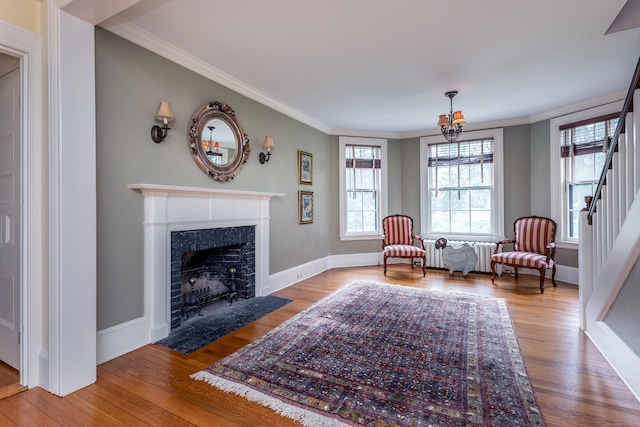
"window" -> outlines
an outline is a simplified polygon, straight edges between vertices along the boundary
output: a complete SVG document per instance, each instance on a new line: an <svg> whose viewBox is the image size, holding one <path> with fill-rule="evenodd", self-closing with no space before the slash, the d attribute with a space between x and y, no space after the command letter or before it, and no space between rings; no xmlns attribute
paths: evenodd
<svg viewBox="0 0 640 427"><path fill-rule="evenodd" d="M567 240L578 240L579 234L579 213L585 205L585 196L589 196L594 194L606 157L608 145L603 142L613 134L617 125L619 113L612 114L578 122L559 126L561 143L560 152L563 163L565 192L567 196L565 208L565 218L567 226L566 235Z"/></svg>
<svg viewBox="0 0 640 427"><path fill-rule="evenodd" d="M462 140L452 143L444 141L442 136L421 138L421 157L422 161L421 198L423 231L431 237L443 236L457 240L492 240L503 237L502 180L502 129L488 131L462 133Z"/></svg>
<svg viewBox="0 0 640 427"><path fill-rule="evenodd" d="M592 195L598 182L606 156L606 150L603 142L607 136L612 136L617 125L621 103L614 103L551 120L551 206L552 216L559 219L558 223L559 227L557 242L559 247L576 249L579 238L579 228L580 212L585 206L585 196Z"/></svg>
<svg viewBox="0 0 640 427"><path fill-rule="evenodd" d="M340 236L342 240L373 239L378 239L381 233L381 219L387 215L387 164L386 157L387 151L386 140L378 139L346 137L339 137L340 153Z"/></svg>

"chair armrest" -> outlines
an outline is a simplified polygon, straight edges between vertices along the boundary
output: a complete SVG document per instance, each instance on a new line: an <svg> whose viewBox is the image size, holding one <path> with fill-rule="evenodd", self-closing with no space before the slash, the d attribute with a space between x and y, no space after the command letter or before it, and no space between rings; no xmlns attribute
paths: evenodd
<svg viewBox="0 0 640 427"><path fill-rule="evenodd" d="M419 234L415 234L414 236L413 234L413 239L416 240L420 241L420 242L422 249L425 249L424 242L425 239L420 235Z"/></svg>
<svg viewBox="0 0 640 427"><path fill-rule="evenodd" d="M506 244L510 244L515 243L515 239L503 239L503 240L496 242L496 249L494 250L494 254L495 254L499 253L500 250L502 245Z"/></svg>
<svg viewBox="0 0 640 427"><path fill-rule="evenodd" d="M549 263L549 261L554 259L556 251L556 246L555 242L551 242L546 246L545 251L547 256L546 258L546 262Z"/></svg>

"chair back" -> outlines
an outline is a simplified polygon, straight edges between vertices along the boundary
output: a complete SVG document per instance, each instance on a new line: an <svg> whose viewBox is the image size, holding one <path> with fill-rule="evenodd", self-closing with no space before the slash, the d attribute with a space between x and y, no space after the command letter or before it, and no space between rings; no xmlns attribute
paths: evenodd
<svg viewBox="0 0 640 427"><path fill-rule="evenodd" d="M390 245L396 245L400 244L411 245L413 244L413 221L411 217L404 215L400 215L396 214L396 215L387 216L382 220L384 237L383 246Z"/></svg>
<svg viewBox="0 0 640 427"><path fill-rule="evenodd" d="M514 223L515 235L514 251L531 252L541 254L545 254L547 245L555 241L556 231L557 226L556 222L551 219L542 217L533 216L520 218Z"/></svg>

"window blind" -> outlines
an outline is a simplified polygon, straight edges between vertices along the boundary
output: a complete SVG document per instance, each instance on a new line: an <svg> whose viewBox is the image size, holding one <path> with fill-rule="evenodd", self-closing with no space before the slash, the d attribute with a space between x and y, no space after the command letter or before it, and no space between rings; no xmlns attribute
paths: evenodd
<svg viewBox="0 0 640 427"><path fill-rule="evenodd" d="M605 139L613 135L619 119L619 112L611 114L560 126L561 138L561 157L578 156L605 151L609 148L605 144Z"/></svg>
<svg viewBox="0 0 640 427"><path fill-rule="evenodd" d="M348 144L345 146L346 154L345 152L346 166L348 168L360 168L371 169L375 168L377 169L381 168L381 148L378 146L369 146Z"/></svg>
<svg viewBox="0 0 640 427"><path fill-rule="evenodd" d="M493 138L473 141L465 141L453 143L438 143L429 145L429 150L428 167L439 167L465 165L491 163L493 163Z"/></svg>

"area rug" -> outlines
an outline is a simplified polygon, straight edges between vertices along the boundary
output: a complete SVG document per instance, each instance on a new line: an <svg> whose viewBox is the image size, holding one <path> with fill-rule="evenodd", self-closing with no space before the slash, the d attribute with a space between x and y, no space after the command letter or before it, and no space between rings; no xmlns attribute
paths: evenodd
<svg viewBox="0 0 640 427"><path fill-rule="evenodd" d="M505 300L377 283L356 282L330 295L240 350L192 376L227 392L231 392L268 407L307 426L320 427L353 425L374 426L545 426L522 361Z"/></svg>
<svg viewBox="0 0 640 427"><path fill-rule="evenodd" d="M196 316L182 321L180 326L172 330L168 337L156 343L180 352L184 354L189 354L246 325L291 302L291 300L270 295L269 296L235 300L230 304L225 300L220 300L212 304L203 307L202 312L203 316Z"/></svg>

